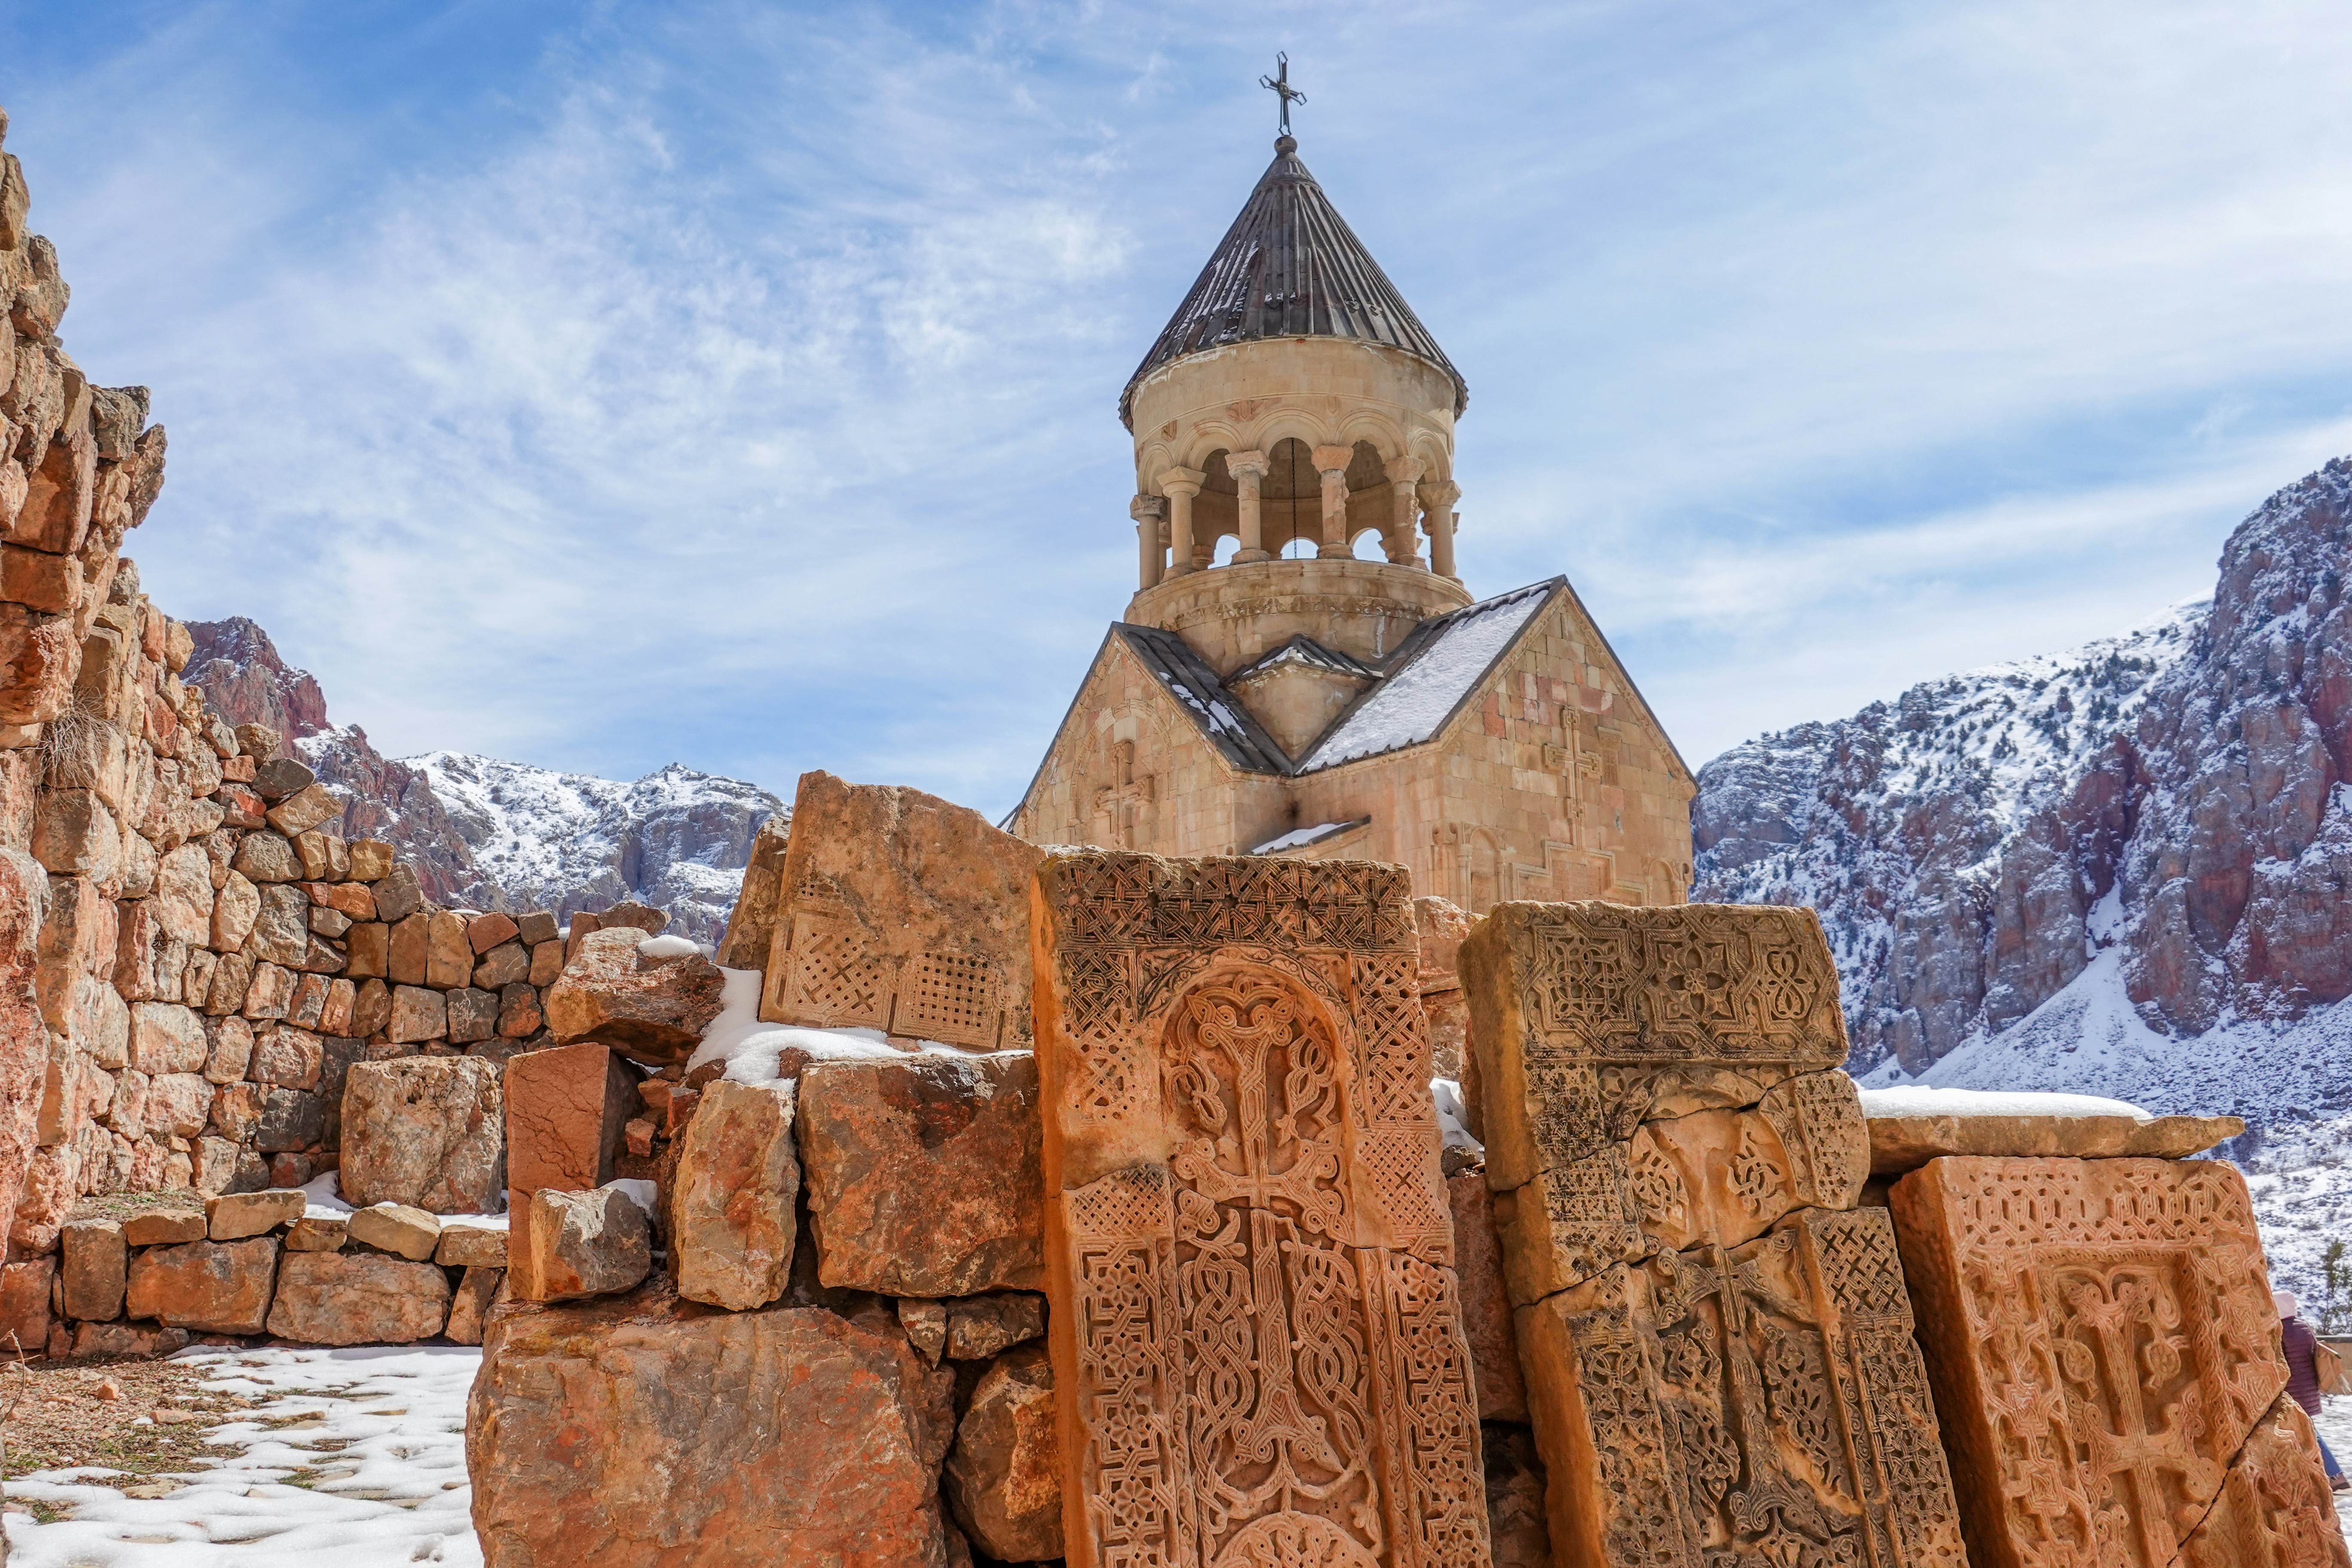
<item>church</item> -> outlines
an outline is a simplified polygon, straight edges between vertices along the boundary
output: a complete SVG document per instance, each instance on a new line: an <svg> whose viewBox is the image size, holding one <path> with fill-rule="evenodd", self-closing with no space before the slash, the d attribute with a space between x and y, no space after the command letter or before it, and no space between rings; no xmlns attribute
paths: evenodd
<svg viewBox="0 0 2352 1568"><path fill-rule="evenodd" d="M1564 575L1474 603L1457 569L1454 428L1468 405L1465 381L1305 167L1286 123L1272 163L1122 393L1118 411L1134 441L1139 588L1106 637L1007 828L1034 844L1083 844L1179 856L1244 854L1382 860L1409 868L1415 889L1481 912L1504 899L1681 903L1691 882L1691 773Z"/></svg>

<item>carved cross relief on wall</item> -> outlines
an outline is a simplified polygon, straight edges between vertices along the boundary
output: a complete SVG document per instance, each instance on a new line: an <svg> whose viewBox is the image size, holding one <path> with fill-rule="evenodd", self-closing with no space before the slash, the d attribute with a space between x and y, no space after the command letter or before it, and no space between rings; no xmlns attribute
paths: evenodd
<svg viewBox="0 0 2352 1568"><path fill-rule="evenodd" d="M1077 1441L1064 1451L1071 1563L1199 1568L1473 1568L1486 1561L1477 1426L1457 1307L1405 879L1391 867L1249 859L1174 861L1091 852L1051 858L1038 878L1038 959L1050 1026L1040 1043L1046 1100L1055 1367L1074 1393Z"/></svg>

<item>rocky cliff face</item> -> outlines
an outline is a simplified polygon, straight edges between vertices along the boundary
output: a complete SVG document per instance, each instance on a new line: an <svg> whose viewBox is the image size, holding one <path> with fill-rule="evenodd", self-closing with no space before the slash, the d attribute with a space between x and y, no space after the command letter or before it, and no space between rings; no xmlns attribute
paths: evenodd
<svg viewBox="0 0 2352 1568"><path fill-rule="evenodd" d="M390 840L415 868L429 897L488 910L545 908L563 916L631 898L670 910L674 932L715 942L737 895L759 823L786 807L757 786L673 765L630 784L450 752L402 760L383 757L358 725L334 725L314 677L286 663L263 628L244 616L189 625L196 645L187 675L234 723L264 722L287 735L309 764L344 800L343 834Z"/></svg>
<svg viewBox="0 0 2352 1568"><path fill-rule="evenodd" d="M2136 632L2062 654L1929 682L1843 721L1802 726L1738 746L1701 769L1694 811L1698 899L1812 903L1829 929L1843 974L1856 1068L1874 1079L2108 1093L2166 1110L2241 1113L2254 1129L2231 1151L2252 1176L2275 1270L2315 1301L2327 1299L2325 1244L2352 1225L2352 792L2344 788L2352 754L2352 459L2339 459L2267 500L2227 540L2212 601L2179 608ZM2352 1273L2345 1274L2338 1315L2352 1324Z"/></svg>
<svg viewBox="0 0 2352 1568"><path fill-rule="evenodd" d="M1701 897L1814 903L1835 931L1860 1068L1890 1058L1917 1074L1970 1039L2008 1030L2057 995L2110 948L2121 993L2140 1022L2165 1036L2200 1035L2225 1026L2292 1023L2352 992L2352 800L2338 791L2352 758L2352 614L2345 585L2352 539L2352 459L2340 459L2267 500L2229 539L2211 605L2187 606L2135 633L2062 654L1928 683L1839 722L1810 725L1738 746L1702 769L1694 814Z"/></svg>

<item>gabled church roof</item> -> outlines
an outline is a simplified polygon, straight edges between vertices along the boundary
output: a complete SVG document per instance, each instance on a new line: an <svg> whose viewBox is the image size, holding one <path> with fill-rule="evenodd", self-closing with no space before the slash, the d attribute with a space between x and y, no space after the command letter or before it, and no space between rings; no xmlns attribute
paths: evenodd
<svg viewBox="0 0 2352 1568"><path fill-rule="evenodd" d="M1134 388L1150 372L1178 358L1245 341L1300 336L1329 336L1381 343L1412 354L1444 371L1455 385L1455 416L1466 408L1467 384L1297 157L1295 140L1285 134L1276 142L1276 156L1200 275L1124 388L1118 404L1121 419L1131 431Z"/></svg>

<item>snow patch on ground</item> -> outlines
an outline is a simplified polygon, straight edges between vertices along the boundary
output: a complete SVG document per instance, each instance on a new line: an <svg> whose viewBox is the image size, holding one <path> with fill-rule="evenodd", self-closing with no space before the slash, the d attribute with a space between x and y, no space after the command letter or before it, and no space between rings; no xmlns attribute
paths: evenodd
<svg viewBox="0 0 2352 1568"><path fill-rule="evenodd" d="M134 1479L97 1467L36 1473L8 1483L8 1498L71 1510L72 1518L45 1525L15 1511L5 1520L12 1568L403 1568L417 1563L479 1566L484 1559L472 1531L463 1436L467 1395L479 1362L479 1351L462 1347L367 1347L340 1350L277 1350L184 1354L179 1358L213 1373L207 1384L255 1397L278 1396L211 1435L237 1451L210 1468L184 1473L189 1484L163 1498L133 1498L121 1489Z"/></svg>

